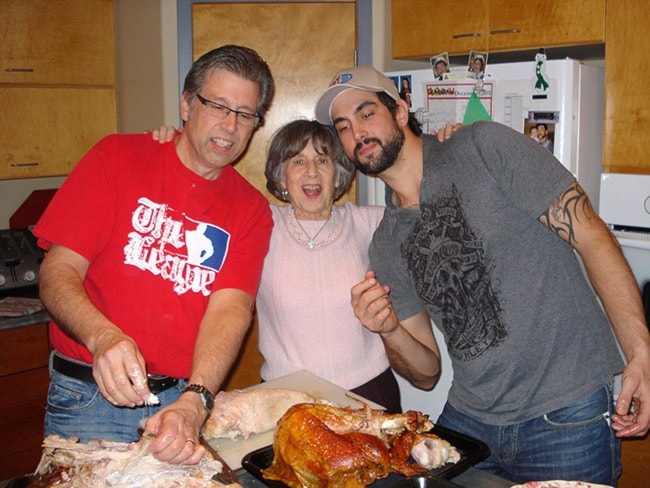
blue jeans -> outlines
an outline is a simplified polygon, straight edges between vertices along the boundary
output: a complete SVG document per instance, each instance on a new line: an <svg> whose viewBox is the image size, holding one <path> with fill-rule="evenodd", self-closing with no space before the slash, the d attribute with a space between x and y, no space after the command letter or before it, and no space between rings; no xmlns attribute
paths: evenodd
<svg viewBox="0 0 650 488"><path fill-rule="evenodd" d="M620 443L609 423L609 416L615 411L611 386L606 386L577 402L537 418L514 424L499 426L486 424L459 412L447 403L436 424L452 429L481 440L487 444L490 450L490 456L475 467L519 483L536 480L567 480L591 482L615 486L621 471L620 456Z"/></svg>
<svg viewBox="0 0 650 488"><path fill-rule="evenodd" d="M146 406L131 408L114 406L102 396L97 385L72 378L53 370L50 359L50 379L45 420L44 435L56 434L65 438L76 435L82 443L97 439L103 439L122 442L132 442L138 440L140 436L137 431L140 423L167 405L178 399L188 382L180 379L177 385L157 394L161 401L159 406Z"/></svg>

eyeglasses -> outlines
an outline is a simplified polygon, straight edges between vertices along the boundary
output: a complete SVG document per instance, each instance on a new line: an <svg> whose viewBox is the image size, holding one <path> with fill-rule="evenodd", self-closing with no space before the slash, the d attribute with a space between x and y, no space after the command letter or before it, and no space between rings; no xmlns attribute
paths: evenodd
<svg viewBox="0 0 650 488"><path fill-rule="evenodd" d="M208 113L218 119L226 119L231 113L235 114L237 123L243 125L241 126L255 127L262 121L262 117L257 114L250 113L236 110L203 97L199 94L196 94L199 101L205 106Z"/></svg>

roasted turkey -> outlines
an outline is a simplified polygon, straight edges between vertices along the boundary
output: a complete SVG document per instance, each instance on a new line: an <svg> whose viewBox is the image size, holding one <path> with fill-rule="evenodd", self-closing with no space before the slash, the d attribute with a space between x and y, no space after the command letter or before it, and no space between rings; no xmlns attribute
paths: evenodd
<svg viewBox="0 0 650 488"><path fill-rule="evenodd" d="M427 415L414 411L408 411L403 414L391 414L368 407L357 409L320 404L305 403L293 406L279 419L274 438L274 458L271 465L262 471L264 479L280 481L292 488L313 487L363 487L389 475L391 471L407 476L420 474L449 462L457 462L460 458L458 451L447 442L428 432L433 426ZM408 463L409 455L417 456L416 463Z"/></svg>

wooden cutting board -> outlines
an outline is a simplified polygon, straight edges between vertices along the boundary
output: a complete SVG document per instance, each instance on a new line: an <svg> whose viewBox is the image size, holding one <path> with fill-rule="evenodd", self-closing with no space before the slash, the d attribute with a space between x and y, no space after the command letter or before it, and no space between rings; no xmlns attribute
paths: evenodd
<svg viewBox="0 0 650 488"><path fill-rule="evenodd" d="M360 396L354 394L332 383L306 371L301 371L273 380L255 385L244 390L263 388L283 388L301 391L309 394L316 399L323 399L341 406L351 406L359 409L363 405L354 399L358 399L374 408L382 408L382 407ZM217 451L233 470L240 469L242 458L247 454L255 450L273 444L274 429L260 434L252 435L246 440L216 439L210 440L210 445Z"/></svg>

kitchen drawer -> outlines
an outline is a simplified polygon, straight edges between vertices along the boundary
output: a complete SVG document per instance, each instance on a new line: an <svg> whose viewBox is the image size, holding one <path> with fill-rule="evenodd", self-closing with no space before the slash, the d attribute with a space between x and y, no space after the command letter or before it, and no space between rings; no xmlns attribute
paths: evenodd
<svg viewBox="0 0 650 488"><path fill-rule="evenodd" d="M14 328L6 330L0 332L0 378L8 375L31 370L42 367L47 367L48 363L49 349L48 341L47 324L42 323L33 325Z"/></svg>

